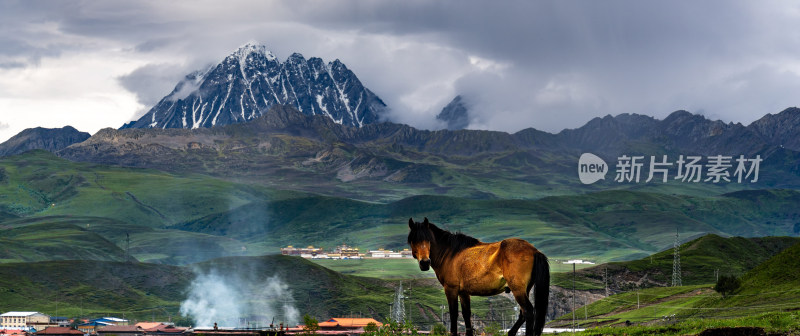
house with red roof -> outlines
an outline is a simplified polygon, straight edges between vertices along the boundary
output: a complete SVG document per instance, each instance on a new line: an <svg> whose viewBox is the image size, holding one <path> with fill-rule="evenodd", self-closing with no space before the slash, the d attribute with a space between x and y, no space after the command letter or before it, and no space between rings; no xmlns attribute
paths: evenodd
<svg viewBox="0 0 800 336"><path fill-rule="evenodd" d="M381 327L383 324L372 318L331 318L330 320L319 323L320 330L331 329L342 329L363 328L372 323L376 325L377 327Z"/></svg>
<svg viewBox="0 0 800 336"><path fill-rule="evenodd" d="M316 333L325 336L347 336L360 335L364 333L364 328L371 323L380 328L383 324L372 318L332 318L329 320L318 323L319 329ZM296 328L289 328L287 331L287 335L293 335L300 334L304 332L303 326L300 325Z"/></svg>
<svg viewBox="0 0 800 336"><path fill-rule="evenodd" d="M150 328L144 330L145 335L152 336L182 336L187 330L187 328L175 327L174 325L160 324L160 325Z"/></svg>
<svg viewBox="0 0 800 336"><path fill-rule="evenodd" d="M67 327L47 327L46 329L37 332L32 335L39 336L83 336L85 332Z"/></svg>
<svg viewBox="0 0 800 336"><path fill-rule="evenodd" d="M144 331L142 328L135 325L110 325L99 328L97 331L98 336L140 336L144 335Z"/></svg>
<svg viewBox="0 0 800 336"><path fill-rule="evenodd" d="M0 328L0 336L27 336L27 331L22 329L10 329Z"/></svg>

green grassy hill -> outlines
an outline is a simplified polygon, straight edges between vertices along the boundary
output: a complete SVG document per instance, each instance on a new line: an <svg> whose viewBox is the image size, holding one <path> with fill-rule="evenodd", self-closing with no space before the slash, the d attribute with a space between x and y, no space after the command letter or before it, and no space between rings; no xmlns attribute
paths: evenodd
<svg viewBox="0 0 800 336"><path fill-rule="evenodd" d="M357 314L386 321L398 281L390 281L341 274L301 258L274 255L258 257L225 257L187 266L176 266L129 262L89 261L55 261L0 264L0 310L37 311L53 315L74 317L123 316L134 319L179 321L185 325L193 324L189 317L180 317L179 306L188 296L193 280L202 275L215 274L222 281L212 290L236 289L247 297L237 304L263 303L278 300L277 305L290 304L296 307L301 316L307 313L319 319ZM436 281L428 280L404 280L407 313L416 324L428 326L440 320L440 307L445 301L444 293ZM489 299L475 298L473 303L475 315L484 316L489 312ZM498 298L493 298L494 311L503 305ZM289 297L276 299L275 293L287 293ZM504 307L507 312L513 311L509 299ZM277 286L271 281L275 276L284 287Z"/></svg>
<svg viewBox="0 0 800 336"><path fill-rule="evenodd" d="M797 270L800 265L800 244L795 244L757 266L748 272L741 276L741 287L728 298L720 298L716 296L707 297L697 303L699 307L722 308L718 310L713 310L713 315L724 316L733 316L740 315L744 312L751 314L755 312L776 311L787 311L800 309L800 280Z"/></svg>
<svg viewBox="0 0 800 336"><path fill-rule="evenodd" d="M682 281L683 285L694 285L715 283L715 269L721 274L739 276L750 270L789 247L800 242L800 237L760 237L752 238L734 237L724 238L712 233L682 244L679 249L681 259ZM609 279L609 287L614 291L625 291L641 288L667 286L671 284L672 266L674 257L672 248L635 261L614 262L582 269L577 272L577 286L582 289L604 289L603 275L607 268ZM572 273L555 274L553 282L558 285L571 287Z"/></svg>
<svg viewBox="0 0 800 336"><path fill-rule="evenodd" d="M72 224L48 224L35 224L7 230L0 231L0 262L24 262L54 260L93 260L126 261L125 252L116 245L96 233Z"/></svg>
<svg viewBox="0 0 800 336"><path fill-rule="evenodd" d="M144 317L155 313L166 317L162 308L175 313L182 298L182 294L192 277L191 271L185 268L175 266L135 263L83 260L54 261L0 264L0 311L25 310L38 311L57 316L92 316L107 314Z"/></svg>
<svg viewBox="0 0 800 336"><path fill-rule="evenodd" d="M275 200L293 196L295 194L229 182L201 175L173 174L152 170L113 167L67 161L44 151L32 151L21 155L4 158L0 161L3 177L0 181L0 211L17 216L72 216L76 215L108 218L132 224L153 227L161 227L182 222L189 218L196 218L222 211L227 211L254 201Z"/></svg>
<svg viewBox="0 0 800 336"><path fill-rule="evenodd" d="M224 237L178 230L160 229L132 224L109 218L80 216L46 216L42 217L30 217L3 222L0 226L8 229L0 231L0 238L5 244L0 249L5 262L56 260L92 260L125 261L125 248L130 248L130 253L133 258L143 262L182 265L225 256L247 254L247 243ZM25 235L15 234L24 231Z"/></svg>
<svg viewBox="0 0 800 336"><path fill-rule="evenodd" d="M554 258L581 258L602 261L642 257L669 247L674 239L674 229L679 228L683 240L710 233L726 236L794 235L795 225L800 218L800 192L786 190L750 191L716 197L692 197L628 191L608 191L583 195L548 197L538 200L478 200L439 196L417 196L386 204L377 204L320 196L249 205L176 225L169 228L216 234L233 234L235 238L275 246L283 245L331 247L345 242L363 249L381 247L395 249L405 248L407 231L406 222L409 217L427 217L442 227L467 233L485 241L495 241L510 237L520 237L530 241ZM265 224L253 230L251 217L259 219Z"/></svg>
<svg viewBox="0 0 800 336"><path fill-rule="evenodd" d="M795 271L800 265L800 243L796 243L762 262L742 275L740 289L725 297L714 291L712 283L678 287L657 287L621 293L576 309L579 322L584 327L603 326L616 326L612 328L589 329L583 334L590 335L640 335L655 334L676 335L695 334L708 328L725 327L754 327L764 329L768 332L800 332L800 280ZM573 317L571 313L551 322L551 326L569 326ZM624 327L624 321L630 322L636 327Z"/></svg>
<svg viewBox="0 0 800 336"><path fill-rule="evenodd" d="M671 246L675 227L687 239L710 233L726 236L797 235L800 218L800 192L789 190L750 190L709 197L677 195L639 191L604 191L568 196L555 196L532 200L477 199L443 196L415 196L388 203L376 203L272 189L250 184L240 184L201 175L174 174L144 169L122 168L70 162L40 150L0 160L0 214L4 214L0 228L13 228L36 224L69 223L98 234L124 250L130 236L130 252L140 261L176 264L186 264L228 255L259 255L278 252L278 247L314 245L330 249L343 243L365 249L380 248L400 249L406 247L407 219L426 216L444 228L458 230L486 241L495 241L510 237L519 237L530 241L554 259L579 258L596 261L627 260L652 254ZM7 255L24 255L18 242L8 241Z"/></svg>

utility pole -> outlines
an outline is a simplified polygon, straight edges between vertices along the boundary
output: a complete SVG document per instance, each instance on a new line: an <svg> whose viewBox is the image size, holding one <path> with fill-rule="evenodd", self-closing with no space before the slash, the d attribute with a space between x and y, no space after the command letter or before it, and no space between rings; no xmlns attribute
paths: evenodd
<svg viewBox="0 0 800 336"><path fill-rule="evenodd" d="M127 262L131 261L130 250L130 238L129 233L126 232L126 262Z"/></svg>
<svg viewBox="0 0 800 336"><path fill-rule="evenodd" d="M678 286L682 286L681 273L680 259L679 250L679 235L676 227L676 233L674 243L674 253L673 264L672 283L672 287Z"/></svg>
<svg viewBox="0 0 800 336"><path fill-rule="evenodd" d="M588 320L588 304L585 299L584 302L584 307L585 317L585 321Z"/></svg>
<svg viewBox="0 0 800 336"><path fill-rule="evenodd" d="M573 323L572 322L573 335L575 332L575 291L576 271L576 264L572 262L573 266L573 288L572 292L573 292L572 303Z"/></svg>

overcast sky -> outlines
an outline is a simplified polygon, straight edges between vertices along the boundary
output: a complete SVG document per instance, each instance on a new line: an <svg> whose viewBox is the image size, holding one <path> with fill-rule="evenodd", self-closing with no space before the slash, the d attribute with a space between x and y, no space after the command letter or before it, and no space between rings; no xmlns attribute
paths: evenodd
<svg viewBox="0 0 800 336"><path fill-rule="evenodd" d="M392 109L387 118L421 128L438 128L434 115L459 93L471 104L472 128L514 131L529 127L553 132L581 126L595 116L637 113L661 118L680 108L712 118L748 124L764 115L800 104L800 3L796 1L463 1L223 1L0 1L0 142L29 127L61 127L67 125L92 133L104 127L117 127L141 115L170 91L184 74L218 62L247 41L266 45L282 62L293 52L330 61L339 58Z"/></svg>

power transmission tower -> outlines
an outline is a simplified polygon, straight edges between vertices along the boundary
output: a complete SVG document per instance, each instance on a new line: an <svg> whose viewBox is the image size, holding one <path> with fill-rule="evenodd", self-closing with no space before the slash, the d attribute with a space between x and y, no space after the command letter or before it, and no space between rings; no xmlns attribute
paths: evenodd
<svg viewBox="0 0 800 336"><path fill-rule="evenodd" d="M676 232L674 244L674 257L673 262L672 285L673 287L678 286L682 286L681 271L680 261L679 246L679 238L678 231L676 228Z"/></svg>
<svg viewBox="0 0 800 336"><path fill-rule="evenodd" d="M402 282L400 282L397 288L393 304L392 305L391 316L390 314L392 320L399 323L404 323L406 319L406 315L404 302L405 296L403 291Z"/></svg>
<svg viewBox="0 0 800 336"><path fill-rule="evenodd" d="M606 297L610 296L609 288L608 283L608 272L607 263L604 269L604 273L603 277L605 288L605 295Z"/></svg>

